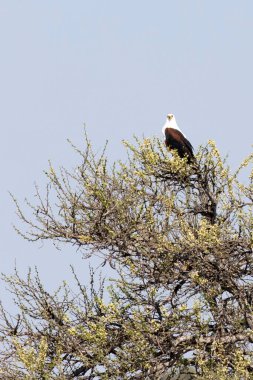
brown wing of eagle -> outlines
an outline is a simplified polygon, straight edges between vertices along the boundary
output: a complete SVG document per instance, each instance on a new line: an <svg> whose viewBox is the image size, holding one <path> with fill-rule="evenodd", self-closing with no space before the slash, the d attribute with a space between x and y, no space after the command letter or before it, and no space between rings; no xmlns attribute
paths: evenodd
<svg viewBox="0 0 253 380"><path fill-rule="evenodd" d="M188 160L188 162L190 162L194 160L193 148L191 144L184 136L180 131L172 128L166 128L165 131L165 145L171 149L175 149L178 153L181 158L187 156Z"/></svg>

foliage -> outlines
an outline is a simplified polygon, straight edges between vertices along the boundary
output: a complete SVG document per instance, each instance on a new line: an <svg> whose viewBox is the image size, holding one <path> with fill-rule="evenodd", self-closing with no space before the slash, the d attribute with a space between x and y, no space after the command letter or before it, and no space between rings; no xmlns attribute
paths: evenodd
<svg viewBox="0 0 253 380"><path fill-rule="evenodd" d="M110 168L104 150L100 156L95 154L88 139L84 153L75 147L82 160L80 166L70 172L62 168L58 174L51 165L46 174L49 182L45 196L36 188L37 204L27 203L34 215L29 220L15 199L19 217L28 227L24 232L17 230L24 238L33 241L49 239L58 244L69 243L76 246L87 257L99 254L115 271L115 279L109 288L110 300L107 304L103 297L103 281L96 291L92 272L90 291L76 277L79 293L74 295L66 283L52 295L46 292L37 274L22 279L16 271L13 277L4 277L15 297L20 314L12 318L2 307L0 332L2 340L0 355L0 378L5 379L129 379L175 379L179 378L214 379L251 379L253 368L252 354L253 332L253 258L252 254L253 242L253 170L249 176L248 185L239 181L241 171L252 164L253 154L246 158L233 174L212 141L197 151L195 162L190 165L173 151L171 155L158 139L136 140L136 144L124 143L128 152L128 162L117 162Z"/></svg>

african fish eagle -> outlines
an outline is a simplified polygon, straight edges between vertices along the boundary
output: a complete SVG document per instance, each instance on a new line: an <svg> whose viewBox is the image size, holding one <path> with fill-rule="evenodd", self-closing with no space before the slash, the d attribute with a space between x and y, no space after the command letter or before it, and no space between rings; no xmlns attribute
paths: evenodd
<svg viewBox="0 0 253 380"><path fill-rule="evenodd" d="M186 137L182 132L178 126L174 115L172 114L168 114L167 116L165 125L163 127L162 131L164 135L165 139L165 144L168 148L177 150L179 156L182 158L186 156L188 160L188 163L194 160L193 148L191 144Z"/></svg>

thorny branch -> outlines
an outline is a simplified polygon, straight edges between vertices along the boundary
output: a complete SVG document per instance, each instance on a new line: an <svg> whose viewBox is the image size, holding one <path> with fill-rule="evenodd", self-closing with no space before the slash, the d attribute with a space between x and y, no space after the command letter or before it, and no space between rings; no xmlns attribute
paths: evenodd
<svg viewBox="0 0 253 380"><path fill-rule="evenodd" d="M194 164L189 165L174 152L172 156L157 139L137 140L135 145L125 143L129 153L127 163L119 162L109 168L105 151L98 157L92 150L91 143L87 139L84 153L75 148L83 161L72 173L62 168L58 175L51 164L46 174L49 181L45 195L36 187L37 204L27 203L33 214L29 218L15 199L17 213L28 229L17 232L30 241L44 240L75 245L86 257L98 254L118 272L110 288L110 302L103 301L103 280L98 290L94 289L94 275L92 271L90 291L76 277L78 293L74 295L65 283L53 296L46 292L37 273L34 278L30 271L26 279L22 279L16 270L14 276L5 279L15 297L19 313L15 318L9 316L2 306L0 331L2 343L0 373L2 379L50 378L71 379L159 379L167 373L170 379L176 374L194 370L194 375L207 379L224 378L233 374L239 379L248 378L253 368L252 354L253 308L253 275L252 236L253 176L251 172L248 185L239 181L240 170L252 164L253 154L246 158L237 171L232 173L213 142L198 150Z"/></svg>

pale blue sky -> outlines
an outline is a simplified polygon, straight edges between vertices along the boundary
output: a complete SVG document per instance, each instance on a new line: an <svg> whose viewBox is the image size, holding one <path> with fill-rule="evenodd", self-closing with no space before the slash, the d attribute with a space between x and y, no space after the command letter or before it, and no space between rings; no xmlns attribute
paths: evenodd
<svg viewBox="0 0 253 380"><path fill-rule="evenodd" d="M253 74L253 2L228 0L219 1L189 0L170 1L128 0L53 1L1 0L0 5L0 76L1 176L0 200L1 204L1 271L11 273L16 258L18 268L24 273L29 265L38 265L42 278L51 287L57 286L61 279L70 279L69 264L74 264L79 274L84 277L87 273L87 267L73 247L66 247L60 253L50 244L43 246L28 243L15 234L10 224L17 221L8 191L12 192L22 201L26 196L32 200L34 180L43 186L46 181L42 173L49 159L57 166L62 164L70 168L78 164L78 158L71 150L66 142L67 137L81 146L83 122L87 125L89 135L97 148L102 147L106 139L110 141L108 153L111 159L123 158L124 150L121 144L121 139L131 139L132 135L161 136L161 130L166 114L170 112L176 115L178 123L195 147L211 138L216 141L223 154L228 154L231 165L235 167L251 149L252 140Z"/></svg>

